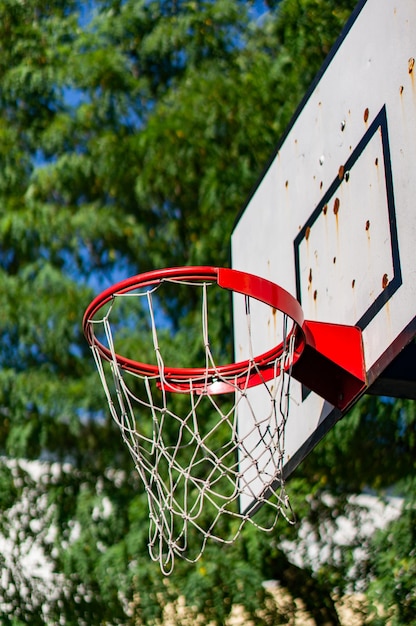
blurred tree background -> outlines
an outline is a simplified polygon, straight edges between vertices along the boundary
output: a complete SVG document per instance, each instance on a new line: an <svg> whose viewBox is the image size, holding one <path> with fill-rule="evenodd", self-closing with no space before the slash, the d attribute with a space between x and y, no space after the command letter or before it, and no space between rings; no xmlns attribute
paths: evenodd
<svg viewBox="0 0 416 626"><path fill-rule="evenodd" d="M326 437L289 483L289 493L300 522L295 529L282 524L269 536L249 527L236 544L226 549L211 544L196 566L180 562L167 580L147 556L147 501L132 463L109 416L90 352L80 330L83 312L93 295L119 278L158 267L192 264L228 264L228 244L234 220L300 101L356 4L354 0L293 0L245 2L237 0L95 0L91 3L68 0L0 0L0 281L2 297L0 316L1 550L0 620L2 624L157 624L169 604L172 623L225 624L236 605L256 624L292 624L299 601L315 624L340 624L339 602L347 593L361 592L361 623L402 625L416 622L415 486L416 412L413 402L367 397ZM383 498L395 488L402 512L375 533L364 530L362 494L368 489ZM339 519L348 519L355 530L344 546L334 540ZM270 582L287 592L283 600L275 601ZM315 555L310 555L306 538L314 537ZM166 312L175 324L175 310Z"/></svg>

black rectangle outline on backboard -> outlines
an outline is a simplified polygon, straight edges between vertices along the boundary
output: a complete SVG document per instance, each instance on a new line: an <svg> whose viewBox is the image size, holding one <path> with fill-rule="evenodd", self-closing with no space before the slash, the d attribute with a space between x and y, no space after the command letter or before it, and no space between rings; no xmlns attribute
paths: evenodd
<svg viewBox="0 0 416 626"><path fill-rule="evenodd" d="M364 151L375 134L380 130L382 143L388 215L389 220L391 251L393 270L393 276L384 289L380 282L380 293L360 318L354 324L364 330L402 284L402 276L398 241L396 215L393 186L386 108L384 105L344 165L344 172L349 172ZM307 233L322 213L324 207L345 179L337 175L308 219L299 232L294 241L294 254L296 285L296 295L298 300L302 305L301 296L300 256L299 248Z"/></svg>
<svg viewBox="0 0 416 626"><path fill-rule="evenodd" d="M334 58L367 3L367 0L358 0L356 5L341 33L296 109L292 117L250 191L236 217L232 230L234 232L262 183L264 178L295 125L301 114ZM397 290L402 282L400 260L398 252L393 189L391 170L390 152L388 138L386 112L384 107L369 129L376 125L373 132L377 131L377 120L380 115L384 116L384 124L381 128L383 139L383 149L384 163L389 165L386 175L386 186L389 205L393 207L394 215L394 222L390 227L393 231L392 251L395 270L395 282L391 281L381 295L385 302L379 302L377 306L383 305L392 295L392 289ZM283 469L285 480L290 476L304 459L342 416L341 412L334 407L320 422L317 428L314 432L285 464ZM416 332L416 317L405 331L396 339L395 343L372 369L368 374L369 382L374 380L380 373L385 368ZM372 310L374 303L358 322L364 329L376 313ZM261 503L254 498L252 504L247 507L244 513L251 516L261 507ZM263 498L271 495L274 489L279 489L280 483L277 478L269 492L263 493ZM232 251L230 245L230 264L232 267ZM368 135L368 142L372 136Z"/></svg>

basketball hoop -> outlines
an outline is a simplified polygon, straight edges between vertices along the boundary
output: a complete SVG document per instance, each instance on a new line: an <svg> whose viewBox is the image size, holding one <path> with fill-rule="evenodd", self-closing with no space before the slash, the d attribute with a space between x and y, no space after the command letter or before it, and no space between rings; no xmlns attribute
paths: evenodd
<svg viewBox="0 0 416 626"><path fill-rule="evenodd" d="M209 538L228 544L237 538L247 521L261 528L252 515L253 510L241 511L239 505L244 497L254 498L253 482L256 482L256 507L267 504L273 511L272 520L263 530L272 530L281 514L290 522L293 516L285 489L283 470L285 426L288 419L291 377L296 377L344 410L365 387L360 329L304 321L301 306L288 292L268 280L236 270L212 267L180 267L147 272L119 282L96 297L86 310L83 321L84 333L91 347L111 413L132 456L147 493L150 514L149 553L158 562L164 575L173 570L175 555L194 563L201 555ZM197 367L174 367L168 362L161 338L172 331L160 315L160 291L166 285L196 289L200 297L199 334L203 362ZM208 291L219 287L234 293L234 307L239 303L244 307L249 350L243 359L224 364L220 363L212 348L209 327ZM124 304L140 303L140 315L146 309L153 362L145 362L121 353L126 337L119 339L120 313L131 323L133 316L117 306L122 300ZM281 318L277 333L279 340L257 352L251 315L251 300L270 306L273 315ZM253 387L261 387L267 396L269 409L265 414L256 416L247 391ZM243 404L251 416L251 427L244 432L239 431L236 417ZM349 355L332 359L334 338ZM326 384L320 383L316 371L317 364L321 369ZM262 487L258 496L258 481ZM261 451L256 443L262 441Z"/></svg>

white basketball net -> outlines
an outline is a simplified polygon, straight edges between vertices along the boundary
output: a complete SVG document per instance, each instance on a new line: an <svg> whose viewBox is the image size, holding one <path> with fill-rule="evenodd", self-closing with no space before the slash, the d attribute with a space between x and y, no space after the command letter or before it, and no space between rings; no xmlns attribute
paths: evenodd
<svg viewBox="0 0 416 626"><path fill-rule="evenodd" d="M111 413L132 456L147 493L150 519L148 550L152 559L159 562L162 572L167 575L173 570L175 555L194 563L200 557L209 538L227 544L237 539L246 521L263 530L273 530L280 513L291 523L292 515L283 479L284 439L289 406L290 367L293 356L293 334L286 332L287 319L283 316L285 340L283 354L274 362L275 378L253 389L241 388L227 377L226 382L234 387L234 393L212 395L193 388L191 378L189 393L175 394L160 388L166 366L158 337L156 288L147 291L116 295L102 318L93 320L94 336L104 337L112 356L110 365L93 343L92 350ZM118 298L139 298L149 309L153 347L159 371L158 376L141 376L124 371L117 362L114 332L115 322L110 320ZM208 329L208 309L206 293L210 283L196 282L191 285L202 289L201 336L204 346L206 367L217 369L210 345ZM271 521L265 526L260 525L253 516L253 508L241 511L245 503L254 501L256 510L261 504L272 508ZM253 392L267 397L267 410L257 416L251 398ZM250 342L252 333L250 309L246 299L247 334ZM246 374L247 383L256 364L251 359ZM245 418L243 428L237 418L243 414ZM219 382L226 380L218 374Z"/></svg>

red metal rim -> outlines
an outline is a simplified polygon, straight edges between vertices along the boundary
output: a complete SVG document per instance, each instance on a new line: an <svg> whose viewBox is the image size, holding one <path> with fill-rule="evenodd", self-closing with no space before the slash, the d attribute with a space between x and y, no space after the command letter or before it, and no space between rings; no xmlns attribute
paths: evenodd
<svg viewBox="0 0 416 626"><path fill-rule="evenodd" d="M104 359L110 361L115 357L120 367L125 370L137 375L157 378L161 376L158 366L133 360L118 354L113 355L111 351L98 340L94 333L92 322L102 308L117 295L126 294L136 289L150 287L163 281L190 280L201 282L214 281L222 288L252 297L287 315L295 323L292 332L296 333L294 354L292 365L299 359L305 344L305 337L303 329L304 318L300 303L284 289L272 282L251 274L232 269L206 266L184 266L186 267L168 268L151 271L134 276L119 282L105 290L94 299L86 309L83 319L83 330L88 343L96 348ZM246 373L251 363L249 360L222 365L215 368L181 368L165 367L162 386L171 391L186 392L197 387L200 379L200 386L206 388L208 378L224 377L235 385L243 384L248 387L254 386L265 380L270 380L275 374L275 361L283 355L284 347L283 342L252 359L256 365L247 381ZM231 389L225 389L212 393L220 393Z"/></svg>

